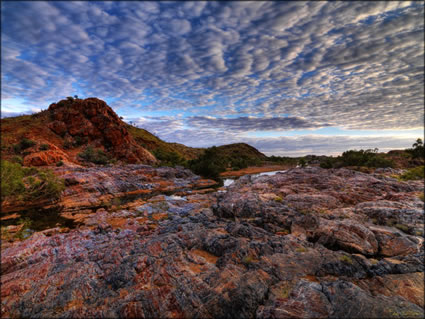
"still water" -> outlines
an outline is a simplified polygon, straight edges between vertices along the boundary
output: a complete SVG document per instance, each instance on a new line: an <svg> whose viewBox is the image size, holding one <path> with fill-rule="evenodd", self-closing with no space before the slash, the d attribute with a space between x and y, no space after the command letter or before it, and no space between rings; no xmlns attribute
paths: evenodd
<svg viewBox="0 0 425 319"><path fill-rule="evenodd" d="M275 175L275 174L280 172L284 172L287 170L278 170L276 171L264 172L256 174L253 174L250 176L255 177L266 175L269 176ZM224 187L227 187L231 185L237 178L231 179L233 178L228 178L223 180Z"/></svg>

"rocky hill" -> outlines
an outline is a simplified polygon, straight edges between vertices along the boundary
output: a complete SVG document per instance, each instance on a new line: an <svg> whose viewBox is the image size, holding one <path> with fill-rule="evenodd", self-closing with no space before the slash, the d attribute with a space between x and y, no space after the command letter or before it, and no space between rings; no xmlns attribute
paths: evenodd
<svg viewBox="0 0 425 319"><path fill-rule="evenodd" d="M112 109L103 101L97 98L77 99L69 98L52 104L45 111L31 115L1 119L2 157L8 159L18 156L23 157L23 163L28 166L36 166L51 165L61 161L68 164L81 163L81 159L78 155L89 145L101 150L111 159L120 160L126 163L137 163L152 164L158 161L154 156L176 156L184 160L196 159L203 154L204 149L188 147L182 144L165 142L146 130L131 125L122 121ZM246 158L252 161L264 161L267 157L256 149L244 143L240 143L216 147L220 157L233 159ZM23 140L36 142L25 147L19 147Z"/></svg>
<svg viewBox="0 0 425 319"><path fill-rule="evenodd" d="M147 131L130 125L122 121L112 109L103 101L96 98L78 99L70 98L51 104L47 110L31 115L1 119L2 158L8 159L19 157L23 158L23 163L28 166L36 166L51 165L61 161L68 164L81 163L81 159L77 156L89 145L101 150L111 159L120 160L126 163L139 163L152 164L158 161L152 153L159 150L168 153L175 153L187 160L195 158L202 153L202 149L191 148L181 144L165 142ZM29 141L30 143L21 147L22 142Z"/></svg>
<svg viewBox="0 0 425 319"><path fill-rule="evenodd" d="M137 143L133 137L128 131L127 126L105 102L96 98L70 99L51 104L47 110L33 115L2 119L1 131L2 135L2 158L10 158L17 155L23 157L23 163L28 166L38 166L55 164L60 161L67 163L78 163L82 160L77 156L89 145L104 152L109 157L129 163L138 163L152 164L156 162L155 157L147 150Z"/></svg>

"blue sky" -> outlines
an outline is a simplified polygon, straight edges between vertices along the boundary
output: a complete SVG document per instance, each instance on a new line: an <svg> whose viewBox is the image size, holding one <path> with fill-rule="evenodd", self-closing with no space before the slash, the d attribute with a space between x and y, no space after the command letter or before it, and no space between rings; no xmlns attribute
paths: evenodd
<svg viewBox="0 0 425 319"><path fill-rule="evenodd" d="M37 2L2 1L2 88L2 117L35 112L67 96L96 97L104 100L121 116L154 133L166 141L201 147L239 142L247 142L269 155L337 154L348 149L377 147L383 151L411 146L416 138L424 136L424 3L420 1L340 2L261 2L257 1L235 2L112 2L65 1Z"/></svg>

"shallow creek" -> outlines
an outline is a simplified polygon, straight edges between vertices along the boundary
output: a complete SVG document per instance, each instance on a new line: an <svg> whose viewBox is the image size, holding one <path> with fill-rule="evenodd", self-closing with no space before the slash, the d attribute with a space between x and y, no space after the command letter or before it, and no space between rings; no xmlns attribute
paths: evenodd
<svg viewBox="0 0 425 319"><path fill-rule="evenodd" d="M278 170L276 171L264 172L256 174L253 174L250 176L255 177L267 175L265 176L271 176L281 172L285 172L287 170ZM240 177L237 177L233 178L229 178L223 179L223 186L226 187L227 187L234 183L234 181L238 179ZM247 175L242 175L245 176Z"/></svg>

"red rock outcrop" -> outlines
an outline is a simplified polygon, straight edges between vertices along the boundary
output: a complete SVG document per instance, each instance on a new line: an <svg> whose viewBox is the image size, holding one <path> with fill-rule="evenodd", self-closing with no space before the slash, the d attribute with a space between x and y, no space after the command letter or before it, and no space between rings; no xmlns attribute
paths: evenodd
<svg viewBox="0 0 425 319"><path fill-rule="evenodd" d="M88 99L61 100L60 102L51 104L48 110L52 119L48 126L51 130L65 139L73 138L86 139L91 144L97 145L104 148L116 158L129 163L137 163L152 164L156 162L155 157L148 151L136 143L132 137L128 132L124 124L113 110L102 100L95 98L86 98Z"/></svg>
<svg viewBox="0 0 425 319"><path fill-rule="evenodd" d="M2 245L1 264L1 317L165 318L424 318L423 297L424 250L423 239L424 203L416 195L423 190L423 183L398 181L391 178L340 169L303 168L271 176L241 178L221 193L197 194L188 192L187 196L171 196L150 194L154 197L138 198L131 207L122 202L112 206L105 205L81 218L83 225L71 230L55 228L37 232L24 241ZM98 197L135 191L149 191L159 187L165 191L195 184L201 179L182 169L154 168L143 165L129 165L119 169L108 167L84 168L55 168L56 172L64 178L67 185L64 195L75 206L83 208L77 200L86 193L85 202L98 206ZM69 214L84 215L82 208Z"/></svg>
<svg viewBox="0 0 425 319"><path fill-rule="evenodd" d="M45 150L47 151L43 151L32 153L28 155L24 158L24 165L27 166L42 166L51 165L64 160L68 160L68 156L63 152L59 150Z"/></svg>

